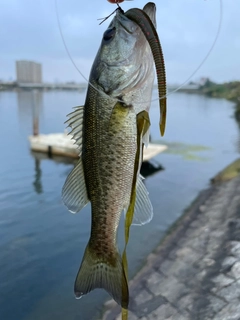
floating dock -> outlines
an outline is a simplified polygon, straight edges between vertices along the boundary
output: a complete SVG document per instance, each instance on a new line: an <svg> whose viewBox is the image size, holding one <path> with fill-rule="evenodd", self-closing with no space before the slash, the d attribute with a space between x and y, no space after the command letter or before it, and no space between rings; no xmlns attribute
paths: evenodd
<svg viewBox="0 0 240 320"><path fill-rule="evenodd" d="M77 146L72 139L71 135L67 133L55 133L53 134L42 134L34 136L29 136L30 146L32 151L38 152L47 153L49 157L55 155L69 157L74 158L78 158L79 150L78 152ZM148 161L155 156L160 153L167 149L167 146L159 144L152 144L150 142L147 148L144 147L143 161Z"/></svg>

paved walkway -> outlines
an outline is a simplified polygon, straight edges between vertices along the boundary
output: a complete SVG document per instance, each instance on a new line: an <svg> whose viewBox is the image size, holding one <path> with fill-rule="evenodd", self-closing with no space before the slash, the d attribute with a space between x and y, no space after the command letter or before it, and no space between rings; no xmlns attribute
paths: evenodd
<svg viewBox="0 0 240 320"><path fill-rule="evenodd" d="M240 320L240 176L232 180L216 185L201 193L197 199L155 252L150 255L146 265L132 281L130 287L130 293L132 300L130 305L129 320L134 320L138 319L147 320L155 319L160 320ZM111 301L106 304L107 310L104 315L103 320L121 320L120 309Z"/></svg>

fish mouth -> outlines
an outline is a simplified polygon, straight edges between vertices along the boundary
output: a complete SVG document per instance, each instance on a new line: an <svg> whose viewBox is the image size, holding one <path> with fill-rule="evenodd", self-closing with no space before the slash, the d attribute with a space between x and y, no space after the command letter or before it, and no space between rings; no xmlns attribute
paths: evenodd
<svg viewBox="0 0 240 320"><path fill-rule="evenodd" d="M125 16L124 15L122 12L118 11L116 15L116 19L119 24L127 33L132 34L133 34L137 27L137 24L135 27L134 24L136 24ZM129 24L129 26L126 25Z"/></svg>
<svg viewBox="0 0 240 320"><path fill-rule="evenodd" d="M121 27L124 27L122 28L130 34L134 33L131 31L119 20L119 25L120 23Z"/></svg>

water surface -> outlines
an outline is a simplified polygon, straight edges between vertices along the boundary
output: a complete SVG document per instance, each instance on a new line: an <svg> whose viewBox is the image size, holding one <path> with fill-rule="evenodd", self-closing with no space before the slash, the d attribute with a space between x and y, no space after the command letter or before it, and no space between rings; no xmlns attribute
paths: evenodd
<svg viewBox="0 0 240 320"><path fill-rule="evenodd" d="M61 188L73 165L67 161L64 163L31 154L28 139L33 129L33 119L39 116L40 133L63 132L67 113L71 112L72 107L84 103L86 93L53 91L44 93L27 91L25 92L0 92L0 210L0 319L15 320L48 320L52 319L65 320L86 320L93 319L97 312L101 310L104 300L109 296L101 290L96 290L80 300L74 300L73 285L90 232L90 204L78 214L74 215L68 212L61 202ZM181 215L184 209L197 195L199 191L208 186L209 179L225 166L238 157L239 129L233 117L233 104L224 100L207 98L202 96L179 93L169 96L167 126L164 140L160 140L158 125L159 117L158 102L153 102L151 109L151 139L156 142L163 141L170 146L168 151L157 156L153 161L163 165L165 169L145 179L154 210L154 220L145 227L132 227L128 251L129 271L131 278L143 264L146 257L157 245L170 225ZM123 245L123 225L121 224L119 232L119 245Z"/></svg>

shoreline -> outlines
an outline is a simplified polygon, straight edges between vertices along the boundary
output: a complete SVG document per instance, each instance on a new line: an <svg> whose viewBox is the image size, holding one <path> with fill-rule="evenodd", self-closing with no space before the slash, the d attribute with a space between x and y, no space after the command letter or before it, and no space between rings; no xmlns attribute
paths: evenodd
<svg viewBox="0 0 240 320"><path fill-rule="evenodd" d="M228 166L211 180L212 184L206 189L200 192L196 199L186 208L181 216L168 230L156 249L152 251L147 258L144 265L129 283L131 298L129 316L129 320L144 319L177 319L181 320L202 319L236 319L227 316L233 312L232 308L240 313L240 303L238 308L232 305L228 298L229 292L228 288L234 285L237 289L238 296L233 298L240 298L240 238L230 239L229 228L236 226L240 227L240 178L239 173L240 159ZM120 320L120 309L112 299L105 304L102 320ZM229 266L228 274L221 272L223 268L222 264L227 259L233 263ZM227 297L212 291L217 282L219 291L223 291ZM203 248L199 249L199 245L205 247L206 238L212 241L210 248ZM234 245L238 248L236 257L231 250ZM193 310L189 310L190 300L195 307ZM233 198L235 201L235 207L231 206ZM179 304L179 300L183 300L183 307ZM202 287L208 287L207 291L202 290ZM207 308L202 304L205 300ZM229 210L228 214L223 210ZM188 287L188 281L192 284ZM221 312L225 315L221 318ZM226 218L228 224L224 223ZM197 289L194 287L197 282ZM214 272L209 269L213 268ZM224 222L223 226L220 222Z"/></svg>
<svg viewBox="0 0 240 320"><path fill-rule="evenodd" d="M240 122L240 81L235 81L224 83L218 84L211 81L207 78L205 84L201 85L198 89L194 90L182 89L178 91L183 92L190 94L192 93L204 95L208 97L216 98L225 99L234 103L235 107L235 117L238 122Z"/></svg>

